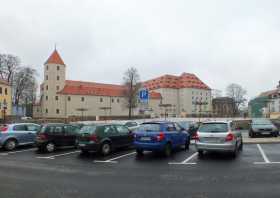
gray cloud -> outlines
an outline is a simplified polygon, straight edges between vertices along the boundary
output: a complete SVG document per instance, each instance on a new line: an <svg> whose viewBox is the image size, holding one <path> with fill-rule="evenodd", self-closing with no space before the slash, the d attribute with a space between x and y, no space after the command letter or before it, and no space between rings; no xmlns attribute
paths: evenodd
<svg viewBox="0 0 280 198"><path fill-rule="evenodd" d="M67 79L84 80L112 83L121 83L124 71L130 66L134 66L139 70L142 81L165 74L180 74L184 72L193 72L212 88L223 90L231 82L239 83L248 90L248 96L252 97L265 90L274 88L279 79L280 66L279 47L279 24L280 14L278 10L280 2L276 1L239 0L231 1L214 0L208 1L197 0L193 1L181 0L166 1L162 0L95 0L87 1L67 0L61 1L51 0L47 1L29 0L10 0L2 3L0 9L0 53L11 53L19 56L24 64L34 66L42 76L42 65L52 51L55 43L64 61L67 65Z"/></svg>

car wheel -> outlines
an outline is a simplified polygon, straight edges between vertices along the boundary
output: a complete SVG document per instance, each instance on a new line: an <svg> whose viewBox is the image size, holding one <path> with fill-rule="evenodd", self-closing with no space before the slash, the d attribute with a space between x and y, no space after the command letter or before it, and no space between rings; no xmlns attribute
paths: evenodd
<svg viewBox="0 0 280 198"><path fill-rule="evenodd" d="M55 147L54 143L50 142L46 144L45 149L46 151L50 153L53 152L54 152L55 148Z"/></svg>
<svg viewBox="0 0 280 198"><path fill-rule="evenodd" d="M243 141L242 139L239 147L239 150L242 151L243 149Z"/></svg>
<svg viewBox="0 0 280 198"><path fill-rule="evenodd" d="M274 133L274 137L278 137L278 132L276 133Z"/></svg>
<svg viewBox="0 0 280 198"><path fill-rule="evenodd" d="M15 149L17 145L17 144L16 140L12 139L8 140L7 140L4 147L6 150L11 151Z"/></svg>
<svg viewBox="0 0 280 198"><path fill-rule="evenodd" d="M106 142L104 142L101 147L101 154L104 156L109 155L111 151L111 147L110 143Z"/></svg>
<svg viewBox="0 0 280 198"><path fill-rule="evenodd" d="M237 157L238 153L238 149L236 144L234 151L233 150L232 155L234 158Z"/></svg>
<svg viewBox="0 0 280 198"><path fill-rule="evenodd" d="M189 150L190 142L190 140L186 140L184 147L184 150Z"/></svg>
<svg viewBox="0 0 280 198"><path fill-rule="evenodd" d="M136 149L136 152L138 156L143 156L143 154L144 154L142 149Z"/></svg>
<svg viewBox="0 0 280 198"><path fill-rule="evenodd" d="M87 150L81 149L81 154L87 155L88 153L89 155L89 151Z"/></svg>
<svg viewBox="0 0 280 198"><path fill-rule="evenodd" d="M170 156L172 152L172 148L170 143L167 143L165 146L164 150L164 154L167 158L168 157Z"/></svg>
<svg viewBox="0 0 280 198"><path fill-rule="evenodd" d="M255 138L256 136L254 132L251 132L251 138Z"/></svg>
<svg viewBox="0 0 280 198"><path fill-rule="evenodd" d="M198 156L201 157L205 156L204 155L204 154L203 150L199 150L198 152Z"/></svg>

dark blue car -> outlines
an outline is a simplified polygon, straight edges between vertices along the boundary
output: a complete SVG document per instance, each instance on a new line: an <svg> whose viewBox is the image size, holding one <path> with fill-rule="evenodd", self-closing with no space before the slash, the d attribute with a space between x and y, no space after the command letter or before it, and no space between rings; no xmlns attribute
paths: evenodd
<svg viewBox="0 0 280 198"><path fill-rule="evenodd" d="M168 122L146 122L141 124L139 128L135 132L134 138L134 143L138 155L142 155L144 151L156 151L163 152L167 156L171 155L173 149L181 147L184 147L185 150L189 149L190 141L190 135L186 130L176 123L172 122Z"/></svg>

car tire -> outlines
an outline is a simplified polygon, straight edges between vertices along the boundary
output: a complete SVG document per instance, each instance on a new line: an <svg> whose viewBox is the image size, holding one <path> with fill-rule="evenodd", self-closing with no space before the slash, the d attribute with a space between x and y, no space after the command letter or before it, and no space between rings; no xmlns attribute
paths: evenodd
<svg viewBox="0 0 280 198"><path fill-rule="evenodd" d="M56 151L55 150L55 144L52 142L48 142L45 146L45 151L49 153Z"/></svg>
<svg viewBox="0 0 280 198"><path fill-rule="evenodd" d="M198 150L198 155L199 157L203 157L204 155L204 151L202 150Z"/></svg>
<svg viewBox="0 0 280 198"><path fill-rule="evenodd" d="M8 139L4 145L5 150L10 151L14 150L15 149L17 145L17 141L14 139L9 139L9 141Z"/></svg>
<svg viewBox="0 0 280 198"><path fill-rule="evenodd" d="M89 151L87 150L81 149L81 154L87 155L88 153L89 155Z"/></svg>
<svg viewBox="0 0 280 198"><path fill-rule="evenodd" d="M253 132L251 132L251 138L255 138L256 136L257 135Z"/></svg>
<svg viewBox="0 0 280 198"><path fill-rule="evenodd" d="M106 156L110 154L111 152L111 144L109 142L105 142L101 145L100 149L100 153L104 156Z"/></svg>
<svg viewBox="0 0 280 198"><path fill-rule="evenodd" d="M236 144L234 151L233 150L232 155L234 158L237 157L238 153L238 149Z"/></svg>
<svg viewBox="0 0 280 198"><path fill-rule="evenodd" d="M190 142L189 138L188 140L186 140L184 147L185 152L187 150L189 150Z"/></svg>
<svg viewBox="0 0 280 198"><path fill-rule="evenodd" d="M243 141L242 139L239 147L239 150L242 151L243 149Z"/></svg>
<svg viewBox="0 0 280 198"><path fill-rule="evenodd" d="M172 150L172 148L171 143L167 143L164 148L164 153L165 157L167 157L171 156Z"/></svg>
<svg viewBox="0 0 280 198"><path fill-rule="evenodd" d="M143 156L144 154L143 150L141 149L136 149L136 152L138 156Z"/></svg>
<svg viewBox="0 0 280 198"><path fill-rule="evenodd" d="M279 132L273 134L274 137L278 137L278 133Z"/></svg>

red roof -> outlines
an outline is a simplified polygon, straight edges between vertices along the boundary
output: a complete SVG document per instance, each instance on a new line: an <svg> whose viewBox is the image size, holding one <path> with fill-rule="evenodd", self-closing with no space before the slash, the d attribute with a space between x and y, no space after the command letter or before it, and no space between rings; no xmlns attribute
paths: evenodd
<svg viewBox="0 0 280 198"><path fill-rule="evenodd" d="M122 97L124 96L124 92L126 89L123 85L105 84L92 82L74 81L70 80L66 80L66 84L62 90L58 92L58 94L71 95L84 95L103 96ZM149 96L153 99L161 99L161 94L156 92L151 92Z"/></svg>
<svg viewBox="0 0 280 198"><path fill-rule="evenodd" d="M56 64L65 65L62 59L56 49L54 51L50 56L45 63L46 64Z"/></svg>
<svg viewBox="0 0 280 198"><path fill-rule="evenodd" d="M162 88L171 88L178 89L183 88L187 88L204 89L209 90L211 89L196 76L193 74L187 73L183 73L183 74L179 76L169 75L165 75L148 81L144 82L144 86L149 89L152 90Z"/></svg>

